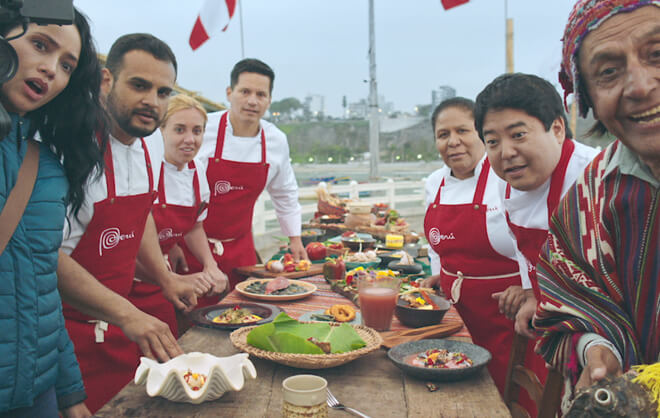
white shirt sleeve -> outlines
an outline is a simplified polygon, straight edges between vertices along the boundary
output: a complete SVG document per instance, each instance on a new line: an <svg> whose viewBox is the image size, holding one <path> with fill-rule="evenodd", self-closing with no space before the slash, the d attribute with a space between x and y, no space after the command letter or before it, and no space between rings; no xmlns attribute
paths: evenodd
<svg viewBox="0 0 660 418"><path fill-rule="evenodd" d="M267 161L270 165L266 187L269 194L282 231L287 236L301 236L301 216L302 210L299 201L298 187L294 172L290 162L289 148L286 135L274 125L266 121L262 121L262 127L265 131L267 147Z"/></svg>

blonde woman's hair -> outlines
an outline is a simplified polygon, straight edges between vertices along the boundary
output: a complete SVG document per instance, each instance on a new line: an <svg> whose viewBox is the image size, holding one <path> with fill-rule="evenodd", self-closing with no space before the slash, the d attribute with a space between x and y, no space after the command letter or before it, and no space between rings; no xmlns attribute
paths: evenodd
<svg viewBox="0 0 660 418"><path fill-rule="evenodd" d="M204 121L205 126L208 120L206 111L199 101L192 97L184 94L178 94L169 99L168 107L165 115L161 123L161 126L165 126L171 115L179 111L189 109L194 109L198 111L202 114Z"/></svg>

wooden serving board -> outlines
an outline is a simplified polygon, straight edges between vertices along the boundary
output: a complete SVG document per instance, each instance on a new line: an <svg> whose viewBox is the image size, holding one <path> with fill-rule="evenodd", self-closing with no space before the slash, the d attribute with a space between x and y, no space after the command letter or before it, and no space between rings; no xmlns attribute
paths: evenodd
<svg viewBox="0 0 660 418"><path fill-rule="evenodd" d="M284 277L288 279L296 279L311 276L322 274L323 270L323 264L312 264L308 270L301 271L274 273L266 270L264 265L258 264L258 265L238 267L233 270L237 273L249 277L267 278Z"/></svg>
<svg viewBox="0 0 660 418"><path fill-rule="evenodd" d="M463 327L463 323L460 321L444 321L443 323L420 328L412 329L383 332L380 333L383 340L382 346L388 348L392 348L392 347L405 342L416 341L424 339L439 338L447 336L456 333Z"/></svg>

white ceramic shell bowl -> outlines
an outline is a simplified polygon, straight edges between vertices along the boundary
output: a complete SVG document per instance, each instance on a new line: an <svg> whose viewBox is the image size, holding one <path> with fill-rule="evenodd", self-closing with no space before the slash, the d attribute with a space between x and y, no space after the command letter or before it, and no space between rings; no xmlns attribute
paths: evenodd
<svg viewBox="0 0 660 418"><path fill-rule="evenodd" d="M160 396L172 401L198 404L208 400L216 400L229 390L239 391L243 388L246 379L256 379L256 370L246 353L241 353L228 357L218 357L205 353L194 352L181 355L164 363L160 363L145 357L141 357L141 362L136 371L134 381L137 385L145 383L148 396ZM205 384L198 390L192 390L182 377L189 370L206 375L207 379Z"/></svg>

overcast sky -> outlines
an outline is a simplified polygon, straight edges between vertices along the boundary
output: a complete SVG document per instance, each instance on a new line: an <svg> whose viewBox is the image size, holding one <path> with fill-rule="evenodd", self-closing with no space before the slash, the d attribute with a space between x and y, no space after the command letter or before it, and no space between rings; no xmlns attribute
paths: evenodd
<svg viewBox="0 0 660 418"><path fill-rule="evenodd" d="M452 85L459 95L474 98L483 87L505 69L505 0L471 0L466 4L445 12L438 0L375 0L376 52L378 91L399 110L411 113L415 105L431 103L431 90L441 85ZM301 100L308 94L324 95L327 115L342 115L342 95L351 103L368 96L368 0L241 0L245 56L262 59L274 68L276 75L273 101L293 96ZM193 53L188 44L189 34L203 0L74 0L74 4L87 14L100 52L106 53L115 39L124 33L149 32L167 42L179 60L178 83L215 101L226 103L225 89L229 83L229 74L233 65L242 58L238 7L227 31L214 36ZM514 19L515 71L539 74L556 84L563 29L574 0L508 0L508 14Z"/></svg>

